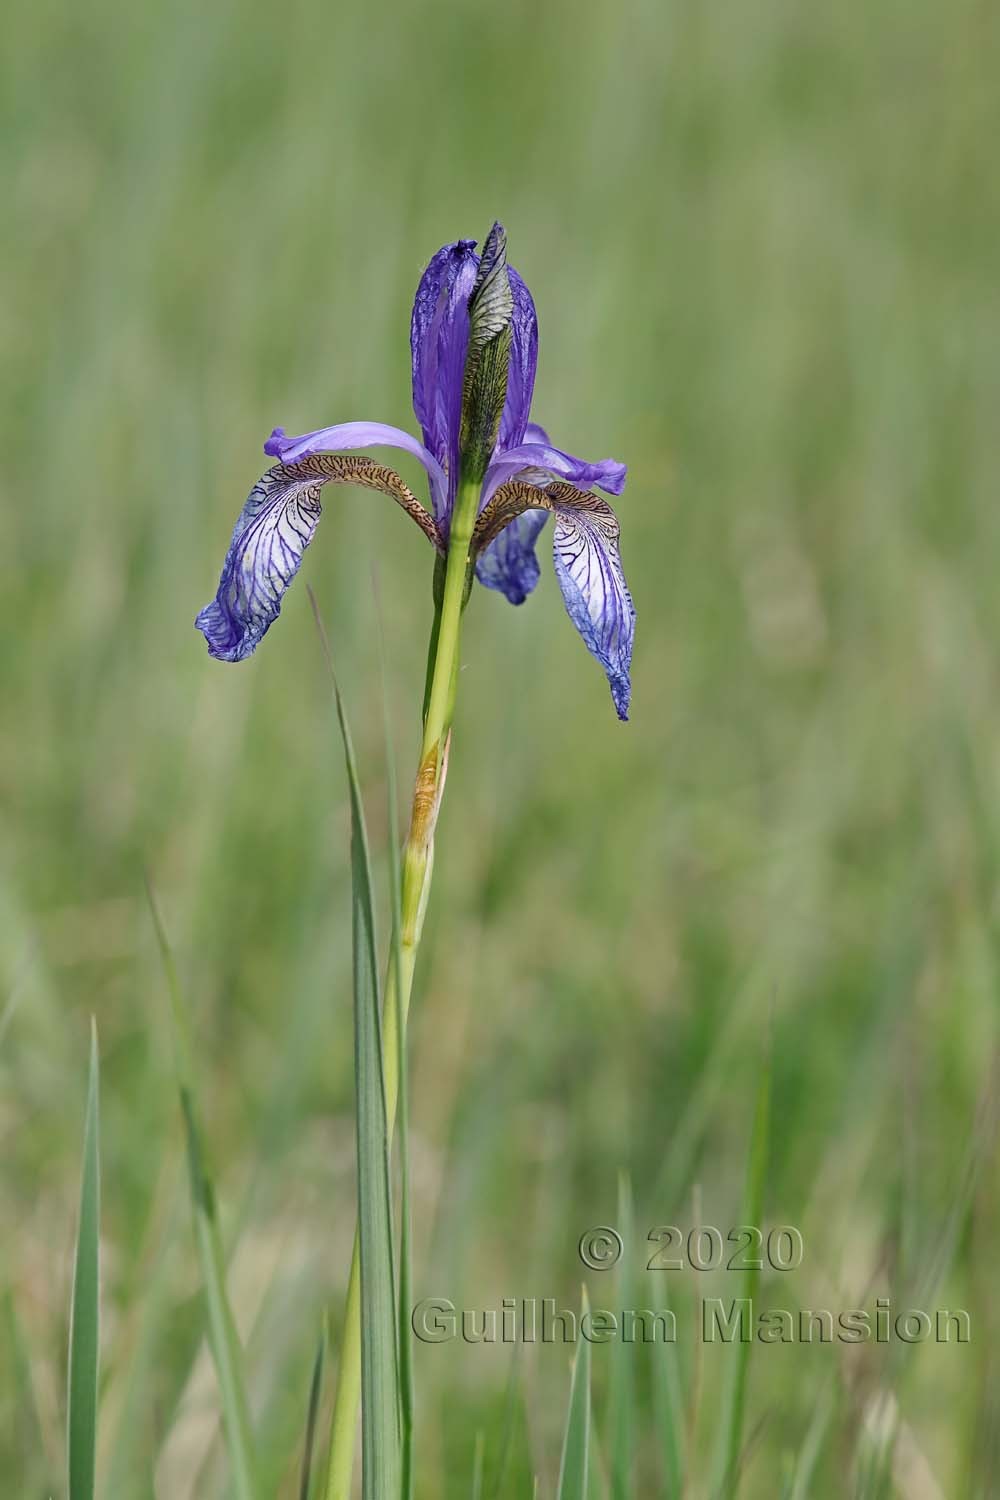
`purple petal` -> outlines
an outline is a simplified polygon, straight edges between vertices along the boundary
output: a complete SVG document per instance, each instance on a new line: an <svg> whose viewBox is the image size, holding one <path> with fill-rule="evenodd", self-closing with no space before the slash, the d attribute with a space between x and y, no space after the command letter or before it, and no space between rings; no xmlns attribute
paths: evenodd
<svg viewBox="0 0 1000 1500"><path fill-rule="evenodd" d="M222 570L217 597L200 612L194 624L204 633L211 656L232 663L250 656L280 611L282 598L294 576L320 519L319 484L314 476L290 481L282 465L269 470L252 490L236 524Z"/></svg>
<svg viewBox="0 0 1000 1500"><path fill-rule="evenodd" d="M606 671L618 717L627 720L630 694L630 669L634 634L635 610L622 570L618 544L618 522L608 506L599 511L557 505L553 547L554 564L568 613L588 648Z"/></svg>
<svg viewBox="0 0 1000 1500"><path fill-rule="evenodd" d="M537 364L538 334L535 307L529 290L520 276L512 267L508 267L508 276L513 298L512 340L506 397L500 425L497 452L516 446L524 440L532 398Z"/></svg>
<svg viewBox="0 0 1000 1500"><path fill-rule="evenodd" d="M544 443L528 442L503 452L491 463L484 480L481 505L485 504L500 485L527 470L532 471L531 482L537 483L540 477L549 476L566 481L582 491L596 486L611 494L619 495L624 487L627 470L624 464L608 459L592 464Z"/></svg>
<svg viewBox="0 0 1000 1500"><path fill-rule="evenodd" d="M448 476L453 490L457 482L458 446L464 369L468 336L468 303L479 264L474 240L461 240L442 248L431 260L418 285L411 318L411 341L413 406L426 445Z"/></svg>
<svg viewBox="0 0 1000 1500"><path fill-rule="evenodd" d="M476 575L480 583L487 587L502 592L511 604L521 604L538 583L539 567L535 551L535 543L549 515L545 509L523 511L481 553L476 565Z"/></svg>
<svg viewBox="0 0 1000 1500"><path fill-rule="evenodd" d="M373 422L350 422L321 429L296 437L288 437L282 428L275 428L264 445L265 453L287 464L319 452L336 452L387 446L403 450L420 460L428 473L431 495L436 517L446 505L447 479L437 459L413 436L391 425Z"/></svg>

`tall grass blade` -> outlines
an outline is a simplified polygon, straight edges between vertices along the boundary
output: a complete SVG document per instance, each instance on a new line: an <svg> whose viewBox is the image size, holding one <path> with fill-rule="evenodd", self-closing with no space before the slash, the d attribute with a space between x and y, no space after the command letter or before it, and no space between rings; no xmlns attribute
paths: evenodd
<svg viewBox="0 0 1000 1500"><path fill-rule="evenodd" d="M592 1420L590 1435L588 1469L588 1500L611 1500L607 1468L603 1456L598 1430Z"/></svg>
<svg viewBox="0 0 1000 1500"><path fill-rule="evenodd" d="M483 1500L483 1491L485 1448L485 1433L480 1429L476 1434L474 1453L473 1476L471 1496L471 1500Z"/></svg>
<svg viewBox="0 0 1000 1500"><path fill-rule="evenodd" d="M315 597L309 594L328 669L345 755L351 812L352 926L358 1190L361 1286L362 1485L364 1500L393 1500L400 1493L401 1451L396 1293L393 1260L388 1155L374 911L369 848L355 754L344 705Z"/></svg>
<svg viewBox="0 0 1000 1500"><path fill-rule="evenodd" d="M590 1448L590 1341L581 1337L578 1342L574 1360L570 1395L557 1494L557 1500L588 1500L588 1483ZM582 1298L582 1314L589 1312L589 1301L584 1287Z"/></svg>
<svg viewBox="0 0 1000 1500"><path fill-rule="evenodd" d="M808 1500L813 1488L816 1465L836 1408L836 1390L834 1374L830 1374L826 1380L814 1405L812 1418L797 1456L789 1488L789 1500Z"/></svg>
<svg viewBox="0 0 1000 1500"><path fill-rule="evenodd" d="M175 1068L185 1134L196 1243L202 1278L208 1338L218 1377L224 1427L237 1500L257 1500L257 1467L244 1377L243 1356L226 1290L225 1263L214 1186L209 1172L196 1099L187 1009L172 952L150 881L146 879L147 897L170 998Z"/></svg>
<svg viewBox="0 0 1000 1500"><path fill-rule="evenodd" d="M718 1500L732 1500L738 1493L740 1478L740 1455L746 1395L750 1342L741 1340L732 1348L723 1398L723 1414L711 1493ZM768 1042L759 1079L743 1206L743 1222L748 1225L760 1225L762 1221L765 1182L767 1168L772 1064L770 1046ZM756 1296L761 1270L751 1265L743 1273L741 1296L752 1304Z"/></svg>
<svg viewBox="0 0 1000 1500"><path fill-rule="evenodd" d="M662 1345L652 1344L652 1393L656 1424L661 1440L662 1459L665 1483L664 1494L667 1500L680 1500L684 1490L686 1453L685 1412L682 1375L677 1343L669 1340ZM665 1310L670 1310L670 1298L665 1290L658 1300Z"/></svg>
<svg viewBox="0 0 1000 1500"><path fill-rule="evenodd" d="M490 1500L499 1500L504 1491L506 1477L513 1441L519 1391L519 1356L520 1344L514 1343L506 1390L499 1448L493 1481L490 1490Z"/></svg>
<svg viewBox="0 0 1000 1500"><path fill-rule="evenodd" d="M88 1089L84 1133L80 1206L74 1267L70 1329L68 1389L67 1458L69 1500L94 1500L99 1359L99 1248L100 1212L99 1115L99 1068L96 1025L92 1020Z"/></svg>
<svg viewBox="0 0 1000 1500"><path fill-rule="evenodd" d="M378 640L382 685L390 878L391 947L389 992L395 1004L398 1088L397 1093L396 1127L399 1155L400 1195L398 1318L399 1386L401 1433L401 1500L413 1500L413 1447L414 1397L411 1313L411 1223L406 1020L402 1005L402 933L400 836L394 747L386 681L384 641L380 608L378 614Z"/></svg>
<svg viewBox="0 0 1000 1500"><path fill-rule="evenodd" d="M327 1333L326 1324L324 1320L312 1370L299 1492L299 1500L310 1500L315 1439L327 1344Z"/></svg>
<svg viewBox="0 0 1000 1500"><path fill-rule="evenodd" d="M45 1468L45 1442L42 1418L40 1413L32 1375L32 1363L25 1334L17 1310L12 1289L8 1284L0 1298L2 1335L8 1352L12 1378L13 1409L15 1413L18 1443L23 1459L23 1469L26 1474L42 1474ZM37 1486L48 1493L52 1486L47 1481Z"/></svg>
<svg viewBox="0 0 1000 1500"><path fill-rule="evenodd" d="M892 1486L891 1482L894 1452L899 1435L898 1412L893 1395L886 1387L871 1398L859 1425L856 1451L857 1459L857 1473L854 1492L856 1500L888 1500Z"/></svg>
<svg viewBox="0 0 1000 1500"><path fill-rule="evenodd" d="M633 1363L635 1345L620 1337L613 1348L610 1384L610 1484L612 1500L631 1500L632 1492L631 1474L634 1450L632 1431L632 1420L635 1400ZM617 1223L626 1249L617 1266L617 1290L618 1306L623 1309L634 1308L632 1267L633 1225L632 1195L628 1177L622 1172L618 1182Z"/></svg>

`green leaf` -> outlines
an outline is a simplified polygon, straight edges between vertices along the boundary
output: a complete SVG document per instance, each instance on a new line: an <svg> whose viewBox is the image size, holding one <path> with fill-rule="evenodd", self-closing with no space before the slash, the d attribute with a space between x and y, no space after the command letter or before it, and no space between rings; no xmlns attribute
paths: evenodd
<svg viewBox="0 0 1000 1500"><path fill-rule="evenodd" d="M170 997L176 1078L185 1133L196 1243L202 1276L208 1338L219 1382L224 1427L237 1500L257 1500L257 1470L243 1368L243 1355L226 1291L224 1255L213 1183L209 1172L196 1099L187 1009L173 957L149 878L145 887Z"/></svg>
<svg viewBox="0 0 1000 1500"><path fill-rule="evenodd" d="M630 1500L632 1493L631 1471L633 1458L632 1417L635 1401L633 1364L635 1345L618 1337L613 1348L610 1387L610 1473L612 1500ZM631 1247L634 1239L631 1189L627 1176L621 1172L618 1184L617 1224L626 1249L619 1261L616 1274L618 1307L624 1309L633 1308L635 1304L631 1271Z"/></svg>
<svg viewBox="0 0 1000 1500"><path fill-rule="evenodd" d="M810 1423L796 1459L790 1490L790 1500L806 1500L813 1491L814 1475L819 1455L836 1411L837 1388L835 1384L836 1372L832 1371L827 1377L814 1404Z"/></svg>
<svg viewBox="0 0 1000 1500"><path fill-rule="evenodd" d="M711 1493L721 1500L732 1500L738 1493L740 1478L740 1457L750 1349L750 1341L740 1340L732 1347L723 1397L723 1409ZM743 1223L760 1226L763 1216L764 1190L767 1170L771 1083L771 1057L769 1043L759 1079L744 1198ZM756 1296L761 1268L751 1265L744 1271L740 1296L752 1304Z"/></svg>
<svg viewBox="0 0 1000 1500"><path fill-rule="evenodd" d="M395 1282L393 1263L388 1154L374 910L369 848L355 755L346 714L316 600L310 591L311 603L326 658L345 755L351 813L352 928L358 1187L361 1287L362 1485L364 1500L392 1500L400 1493L401 1447Z"/></svg>
<svg viewBox="0 0 1000 1500"><path fill-rule="evenodd" d="M587 1500L590 1447L590 1342L581 1336L578 1343L574 1360L570 1395L557 1494L557 1500ZM582 1294L581 1318L590 1310L585 1287Z"/></svg>
<svg viewBox="0 0 1000 1500"><path fill-rule="evenodd" d="M400 1176L400 1228L398 1310L397 1314L401 1435L401 1500L411 1500L413 1492L413 1444L414 1398L411 1311L411 1226L406 1019L402 1004L402 933L400 837L394 748L386 683L384 642L381 616L379 612L378 641L382 683L390 878L390 908L392 928L389 991L395 1006L398 1087L396 1113Z"/></svg>
<svg viewBox="0 0 1000 1500"><path fill-rule="evenodd" d="M473 1474L471 1500L483 1500L483 1491L485 1448L485 1433L479 1429L476 1434L474 1453Z"/></svg>
<svg viewBox="0 0 1000 1500"><path fill-rule="evenodd" d="M16 1414L16 1434L24 1463L24 1473L30 1473L35 1464L41 1472L44 1461L44 1441L43 1424L37 1401L32 1374L32 1363L24 1330L19 1317L12 1289L8 1283L0 1297L3 1330L2 1334L11 1365L13 1410ZM51 1487L47 1482L44 1486L47 1494ZM36 1488L40 1491L44 1485L38 1484Z"/></svg>
<svg viewBox="0 0 1000 1500"><path fill-rule="evenodd" d="M499 1500L505 1489L505 1483L513 1442L519 1395L519 1356L521 1347L520 1343L516 1342L513 1346L505 1396L498 1457L490 1493L490 1500Z"/></svg>
<svg viewBox="0 0 1000 1500"><path fill-rule="evenodd" d="M67 1456L69 1500L94 1500L99 1357L99 1248L100 1212L99 1115L99 1070L96 1025L92 1020L88 1090L84 1134L81 1189L70 1324L67 1441Z"/></svg>
<svg viewBox="0 0 1000 1500"><path fill-rule="evenodd" d="M863 1421L858 1429L855 1453L855 1476L853 1493L857 1500L888 1500L893 1491L892 1480L893 1458L899 1435L898 1415L891 1392L883 1391L873 1402L869 1412L874 1419L870 1422Z"/></svg>
<svg viewBox="0 0 1000 1500"><path fill-rule="evenodd" d="M310 1389L299 1493L299 1500L310 1500L312 1467L319 1405L327 1345L327 1329L324 1321L314 1361Z"/></svg>
<svg viewBox="0 0 1000 1500"><path fill-rule="evenodd" d="M662 1346L657 1344L651 1346L654 1411L661 1440L665 1480L664 1493L666 1500L679 1500L684 1492L685 1458L686 1442L683 1385L677 1342L667 1341ZM669 1296L666 1289L659 1294L664 1311L671 1309Z"/></svg>

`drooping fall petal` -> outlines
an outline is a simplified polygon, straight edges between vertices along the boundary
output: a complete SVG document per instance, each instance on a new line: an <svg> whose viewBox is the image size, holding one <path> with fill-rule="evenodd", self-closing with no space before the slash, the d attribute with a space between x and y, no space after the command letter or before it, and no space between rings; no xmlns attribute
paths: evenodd
<svg viewBox="0 0 1000 1500"><path fill-rule="evenodd" d="M618 519L608 502L595 494L582 492L567 484L556 483L543 490L535 485L514 481L501 486L481 513L473 537L473 547L479 557L517 518L541 508L554 512L553 560L566 608L587 647L605 670L618 716L627 719L630 694L630 671L636 614L620 560Z"/></svg>
<svg viewBox="0 0 1000 1500"><path fill-rule="evenodd" d="M408 513L438 550L443 546L435 521L395 472L367 458L317 454L294 463L274 465L254 486L236 523L214 600L201 610L195 622L206 638L211 656L234 663L251 655L279 613L284 595L300 565L305 550L312 539L321 514L320 492L327 483L352 483L388 494Z"/></svg>
<svg viewBox="0 0 1000 1500"><path fill-rule="evenodd" d="M538 583L540 570L535 551L536 541L548 518L548 511L543 509L525 511L508 524L484 549L476 561L476 578L484 586L503 593L511 604L522 604Z"/></svg>

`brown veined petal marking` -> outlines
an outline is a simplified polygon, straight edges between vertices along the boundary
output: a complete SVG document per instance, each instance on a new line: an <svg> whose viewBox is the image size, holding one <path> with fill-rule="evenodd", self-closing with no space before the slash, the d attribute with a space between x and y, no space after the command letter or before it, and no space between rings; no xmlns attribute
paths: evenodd
<svg viewBox="0 0 1000 1500"><path fill-rule="evenodd" d="M389 495L408 513L440 553L444 546L436 523L395 471L368 458L351 455L315 454L290 464L279 464L267 471L251 492L237 522L223 567L216 598L201 611L195 623L205 636L211 655L219 659L236 662L249 656L280 612L282 598L298 569L305 549L312 539L321 514L320 492L326 483L352 483Z"/></svg>
<svg viewBox="0 0 1000 1500"><path fill-rule="evenodd" d="M275 466L288 474L313 473L317 478L317 492L327 482L349 483L379 491L394 499L418 525L438 552L444 555L445 545L434 518L403 481L396 471L367 457L351 455L318 454L292 464Z"/></svg>
<svg viewBox="0 0 1000 1500"><path fill-rule="evenodd" d="M504 530L507 525L526 510L543 508L557 514L565 509L589 515L608 538L617 542L620 530L619 519L608 502L594 492L582 491L567 483L529 483L514 479L500 486L479 515L472 537L472 550L476 556ZM538 480L544 479L544 471L538 470Z"/></svg>

